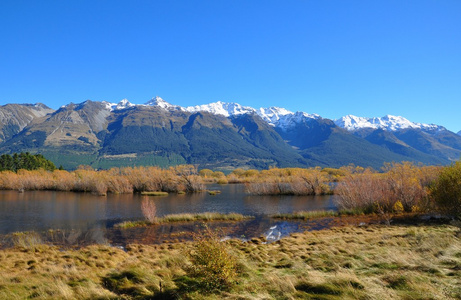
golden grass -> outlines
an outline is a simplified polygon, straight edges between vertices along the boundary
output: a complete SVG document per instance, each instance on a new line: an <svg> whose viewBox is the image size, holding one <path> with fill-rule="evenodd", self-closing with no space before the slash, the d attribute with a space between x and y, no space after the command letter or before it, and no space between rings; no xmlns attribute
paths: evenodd
<svg viewBox="0 0 461 300"><path fill-rule="evenodd" d="M209 221L239 221L254 218L253 216L248 216L237 213L230 213L226 214L214 212L205 212L203 213L197 213L195 214L191 213L169 214L162 217L155 218L155 221L142 220L140 221L126 221L115 225L116 227L125 228L129 228L145 226L157 224L171 223L176 222L186 222Z"/></svg>
<svg viewBox="0 0 461 300"><path fill-rule="evenodd" d="M227 290L206 293L197 286L194 278L189 276L187 270L191 264L189 253L194 250L194 242L157 245L130 245L126 247L126 252L120 249L106 246L91 246L76 250L65 250L43 245L34 249L20 247L0 251L0 299L144 299L148 298L217 299L459 299L461 295L461 244L458 227L446 225L408 226L382 226L375 225L366 227L345 227L313 232L299 233L267 245L256 239L246 243L236 240L227 241L228 248L238 260L238 283Z"/></svg>
<svg viewBox="0 0 461 300"><path fill-rule="evenodd" d="M167 196L170 194L167 192L156 191L150 192L145 191L140 193L142 194L140 195L151 196Z"/></svg>
<svg viewBox="0 0 461 300"><path fill-rule="evenodd" d="M278 219L284 219L288 220L293 219L298 219L305 220L317 218L332 217L338 216L339 214L340 213L334 211L328 210L319 210L315 211L301 211L290 213L281 213L275 214L270 217Z"/></svg>
<svg viewBox="0 0 461 300"><path fill-rule="evenodd" d="M159 222L164 222L166 223L171 222L194 221L236 221L253 218L252 216L246 216L241 214L235 213L231 213L225 214L213 212L203 212L205 213L191 214L192 213L174 214L166 215L160 218L159 217Z"/></svg>

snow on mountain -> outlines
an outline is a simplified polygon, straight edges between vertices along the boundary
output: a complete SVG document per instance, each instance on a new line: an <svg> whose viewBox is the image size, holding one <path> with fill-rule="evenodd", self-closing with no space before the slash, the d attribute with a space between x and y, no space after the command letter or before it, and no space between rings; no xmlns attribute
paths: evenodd
<svg viewBox="0 0 461 300"><path fill-rule="evenodd" d="M130 102L126 99L121 100L119 103L111 103L106 101L102 101L110 111L118 110L122 110L128 108L138 106L157 106L162 108L166 110L175 109L183 109L179 106L173 105L167 102L160 97L156 96L144 104L134 104Z"/></svg>
<svg viewBox="0 0 461 300"><path fill-rule="evenodd" d="M260 116L267 122L271 125L277 127L284 129L288 129L289 128L296 124L303 122L303 120L316 119L320 118L320 116L316 114L310 114L303 112L298 112L294 113L283 108L275 107L268 108L260 108L257 112L259 116Z"/></svg>
<svg viewBox="0 0 461 300"><path fill-rule="evenodd" d="M461 131L460 131L456 134L461 135Z"/></svg>
<svg viewBox="0 0 461 300"><path fill-rule="evenodd" d="M245 114L252 114L254 113L258 115L270 125L275 127L279 127L283 129L289 128L296 123L302 122L303 119L315 119L321 117L313 114L309 114L302 112L298 112L294 113L283 108L275 107L255 109L251 107L241 105L237 103L229 103L218 101L218 102L202 105L186 107L185 110L189 112L205 111L214 114L216 114L228 117Z"/></svg>
<svg viewBox="0 0 461 300"><path fill-rule="evenodd" d="M160 97L158 96L157 96L153 98L143 105L148 106L157 106L162 108L166 110L174 110L179 109L183 110L183 108L179 106L170 104Z"/></svg>
<svg viewBox="0 0 461 300"><path fill-rule="evenodd" d="M293 112L287 110L283 108L275 107L272 107L268 108L261 108L257 111L258 115L268 122L270 124L274 126L280 122L280 120L285 118L286 116L293 115Z"/></svg>
<svg viewBox="0 0 461 300"><path fill-rule="evenodd" d="M229 103L220 101L208 104L185 107L170 104L157 95L145 104L136 104L130 103L126 98L117 103L103 102L109 110L120 110L135 106L156 106L166 110L182 110L192 113L202 111L208 112L212 114L228 117L246 114L257 114L271 126L287 129L297 123L299 123L306 119L316 119L321 117L315 114L309 114L302 112L292 112L283 108L275 107L254 109L254 108L247 106L243 106L237 103Z"/></svg>
<svg viewBox="0 0 461 300"><path fill-rule="evenodd" d="M104 104L105 104L107 109L111 111L118 110L120 110L135 106L137 105L135 104L130 103L127 99L123 99L118 103L112 103L105 101L101 102Z"/></svg>
<svg viewBox="0 0 461 300"><path fill-rule="evenodd" d="M205 111L217 115L221 115L227 117L244 114L256 113L256 110L254 108L243 106L237 103L229 103L218 101L218 102L202 105L193 106L185 107L184 109L189 112L194 113L192 112Z"/></svg>
<svg viewBox="0 0 461 300"><path fill-rule="evenodd" d="M156 106L166 110L180 110L192 113L202 111L208 112L212 114L228 117L246 114L257 114L270 125L276 127L286 130L304 121L321 118L319 115L302 112L292 112L284 108L277 107L261 108L257 109L247 106L243 106L237 103L230 103L220 101L208 104L184 107L173 105L167 102L160 97L156 96L144 104L132 104L126 98L117 103L103 102L109 110L120 110L135 106ZM352 115L348 115L334 121L336 125L350 131L354 131L365 128L378 129L382 129L390 131L396 131L409 128L425 130L442 130L446 128L432 124L414 123L403 117L388 115L379 118L375 117L373 118L359 117ZM457 133L461 135L461 131Z"/></svg>
<svg viewBox="0 0 461 300"><path fill-rule="evenodd" d="M355 131L361 129L367 128L378 129L383 129L389 131L396 131L411 128L415 129L428 130L441 130L446 128L438 125L418 123L412 122L405 118L404 117L388 115L378 118L377 117L371 118L359 117L351 115L348 115L334 121L336 125L345 129L349 131Z"/></svg>

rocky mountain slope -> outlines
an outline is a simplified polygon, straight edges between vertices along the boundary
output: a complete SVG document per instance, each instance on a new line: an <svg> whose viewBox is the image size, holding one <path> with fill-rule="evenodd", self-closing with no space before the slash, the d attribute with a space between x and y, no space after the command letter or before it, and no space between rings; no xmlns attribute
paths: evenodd
<svg viewBox="0 0 461 300"><path fill-rule="evenodd" d="M30 104L19 105L21 104L9 104L0 106L0 143L4 142L8 140L21 131L28 125L32 122L38 120L48 114L54 112L51 108L39 103L34 105Z"/></svg>
<svg viewBox="0 0 461 300"><path fill-rule="evenodd" d="M79 104L68 104L55 111L42 104L26 105L11 104L0 107L0 153L8 153L26 151L43 154L57 165L62 165L66 168L74 168L83 163L98 168L106 168L114 166L153 165L167 166L184 163L197 164L200 168L230 169L241 167L246 168L330 166L335 167L351 164L380 168L384 162L405 160L433 164L446 164L461 157L461 136L447 130L443 126L414 123L401 117L387 116L380 118L362 118L349 115L335 121L323 118L318 115L301 112L293 112L277 107L255 109L235 103L218 102L205 105L182 107L168 103L158 96L143 104L133 104L125 99L117 103L85 101Z"/></svg>

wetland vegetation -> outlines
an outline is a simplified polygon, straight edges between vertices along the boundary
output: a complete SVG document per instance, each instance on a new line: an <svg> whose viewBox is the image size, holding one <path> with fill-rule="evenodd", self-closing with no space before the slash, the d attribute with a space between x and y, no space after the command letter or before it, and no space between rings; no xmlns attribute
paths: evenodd
<svg viewBox="0 0 461 300"><path fill-rule="evenodd" d="M0 173L0 186L4 189L52 189L72 191L86 191L98 194L117 193L166 192L172 193L205 191L205 183L245 183L247 192L254 195L283 194L295 195L336 193L338 211L299 212L274 214L272 218L304 220L315 218L331 218L340 219L345 215L354 215L357 221L363 216L374 216L380 220L380 225L369 222L345 226L340 224L324 230L296 233L272 243L266 243L265 238L253 238L248 241L236 239L226 240L219 230L212 230L206 225L195 235L193 241L147 245L132 243L121 249L104 245L94 245L76 249L64 249L43 243L35 233L14 233L14 247L0 250L0 298L11 299L35 298L42 299L333 299L461 299L461 232L460 228L461 194L461 161L445 167L417 166L411 163L389 163L380 172L353 166L336 169L300 169L236 170L229 174L205 170L198 171L193 165L166 169L137 167L99 171L83 168L70 172L60 170L8 171ZM144 220L121 224L126 227L173 222L220 220L241 220L248 217L241 214L182 214L158 217L154 198L145 196L141 204ZM418 217L424 214L434 217L436 213L444 214L445 218L426 221Z"/></svg>

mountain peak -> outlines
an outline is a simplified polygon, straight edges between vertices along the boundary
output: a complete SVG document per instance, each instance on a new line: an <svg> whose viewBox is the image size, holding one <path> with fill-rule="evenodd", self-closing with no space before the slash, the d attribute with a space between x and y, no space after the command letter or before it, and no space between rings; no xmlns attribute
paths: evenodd
<svg viewBox="0 0 461 300"><path fill-rule="evenodd" d="M354 131L366 128L377 129L381 129L389 131L396 131L411 128L415 129L428 130L439 130L444 129L444 127L432 124L428 124L418 123L412 122L405 118L400 116L386 115L382 117L367 118L365 117L359 117L352 115L348 115L338 119L334 121L336 125L345 129L349 131Z"/></svg>
<svg viewBox="0 0 461 300"><path fill-rule="evenodd" d="M162 108L166 110L172 109L176 109L180 108L179 106L170 104L160 97L158 96L156 96L144 104L147 106L156 106Z"/></svg>
<svg viewBox="0 0 461 300"><path fill-rule="evenodd" d="M237 103L232 103L234 102L229 103L220 101L212 103L203 105L190 106L185 108L186 111L191 112L206 111L212 114L222 115L226 117L250 113L255 113L256 111L254 108L243 106Z"/></svg>
<svg viewBox="0 0 461 300"><path fill-rule="evenodd" d="M117 103L111 103L106 101L102 101L103 104L105 104L107 109L111 111L116 110L120 110L135 106L135 104L133 104L130 102L125 98L123 99Z"/></svg>
<svg viewBox="0 0 461 300"><path fill-rule="evenodd" d="M321 116L314 114L310 114L303 112L299 112L294 113L284 108L276 107L270 107L268 108L261 108L257 111L259 116L262 118L272 126L281 128L285 130L291 127L296 124L300 123L304 120L317 119Z"/></svg>

